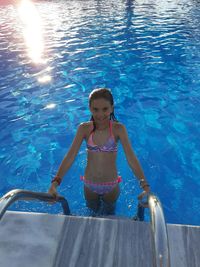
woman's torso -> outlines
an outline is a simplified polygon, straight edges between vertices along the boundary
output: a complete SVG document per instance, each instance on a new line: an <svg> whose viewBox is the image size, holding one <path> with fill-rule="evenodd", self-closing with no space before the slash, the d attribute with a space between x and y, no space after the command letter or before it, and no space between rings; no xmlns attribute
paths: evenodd
<svg viewBox="0 0 200 267"><path fill-rule="evenodd" d="M86 141L89 149L87 149L87 164L84 175L86 180L94 182L102 182L115 181L118 175L117 171L116 162L117 153L116 148L116 143L118 138L115 132L115 127L116 122L111 122L111 129L109 127L104 130L100 131L101 130L96 130L92 133L93 126L93 122L89 122L86 133ZM90 148L89 142L87 142L92 140L94 149ZM105 146L111 145L110 149Z"/></svg>

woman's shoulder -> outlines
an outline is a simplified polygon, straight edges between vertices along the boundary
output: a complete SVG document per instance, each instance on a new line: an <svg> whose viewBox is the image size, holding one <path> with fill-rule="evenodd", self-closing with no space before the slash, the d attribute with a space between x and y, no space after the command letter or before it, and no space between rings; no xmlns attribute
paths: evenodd
<svg viewBox="0 0 200 267"><path fill-rule="evenodd" d="M113 132L115 136L117 139L121 139L124 135L126 131L126 129L124 125L125 124L119 123L121 122L114 121L112 125L113 125Z"/></svg>
<svg viewBox="0 0 200 267"><path fill-rule="evenodd" d="M84 128L82 129L87 129L92 127L93 126L93 122L91 121L86 121L88 122L84 122L80 123L79 127Z"/></svg>
<svg viewBox="0 0 200 267"><path fill-rule="evenodd" d="M88 122L84 122L79 125L79 128L84 138L87 140L91 132L91 129L93 129L93 122L91 121L86 121Z"/></svg>
<svg viewBox="0 0 200 267"><path fill-rule="evenodd" d="M124 123L123 125L122 123L117 121L114 121L112 122L113 128L115 131L121 131L125 129Z"/></svg>
<svg viewBox="0 0 200 267"><path fill-rule="evenodd" d="M93 122L91 121L87 121L89 122L84 122L80 123L79 127L78 127L80 131L84 133L85 134L87 134L89 130L90 132L91 130L91 129L93 126Z"/></svg>

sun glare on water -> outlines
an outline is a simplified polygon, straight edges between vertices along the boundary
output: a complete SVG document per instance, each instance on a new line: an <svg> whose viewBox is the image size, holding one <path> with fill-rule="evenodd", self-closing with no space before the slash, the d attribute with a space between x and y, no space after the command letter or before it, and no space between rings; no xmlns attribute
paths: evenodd
<svg viewBox="0 0 200 267"><path fill-rule="evenodd" d="M42 24L40 16L38 12L34 3L29 0L23 0L19 3L18 7L18 11L20 18L23 23L24 26L23 31L25 42L27 46L29 58L30 57L34 63L44 63L43 55L44 49L44 44L43 35Z"/></svg>
<svg viewBox="0 0 200 267"><path fill-rule="evenodd" d="M41 83L46 83L51 82L52 79L50 75L49 70L46 66L47 60L45 60L44 55L44 47L45 47L44 43L43 32L42 21L39 13L37 9L35 4L30 0L23 0L19 2L18 7L18 13L21 20L23 24L23 34L27 50L28 55L34 64L44 64L45 69L47 70L45 74L43 73L41 77L38 77L38 82Z"/></svg>

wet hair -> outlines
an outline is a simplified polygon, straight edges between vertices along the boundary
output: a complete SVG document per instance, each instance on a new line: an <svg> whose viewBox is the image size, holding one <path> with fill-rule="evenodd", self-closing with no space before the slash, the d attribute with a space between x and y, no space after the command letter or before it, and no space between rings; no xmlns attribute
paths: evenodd
<svg viewBox="0 0 200 267"><path fill-rule="evenodd" d="M108 103L109 101L112 107L114 104L114 102L112 94L110 90L106 88L97 88L99 89L95 89L90 93L89 98L89 105L91 108L92 101L95 100L103 98L104 99L108 101ZM118 121L117 120L114 114L114 109L113 107L113 111L110 115L110 120L114 121ZM96 127L95 123L94 123L94 127L92 131L95 131ZM94 119L92 115L90 120L94 122L94 120Z"/></svg>

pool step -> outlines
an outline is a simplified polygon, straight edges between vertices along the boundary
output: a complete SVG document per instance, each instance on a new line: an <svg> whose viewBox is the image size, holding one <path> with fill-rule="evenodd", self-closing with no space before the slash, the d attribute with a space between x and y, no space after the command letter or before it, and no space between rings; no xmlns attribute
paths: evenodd
<svg viewBox="0 0 200 267"><path fill-rule="evenodd" d="M8 211L0 223L0 266L22 267L81 267L85 266L90 267L153 267L153 262L150 224L143 222L136 222L129 219L100 218L82 217L33 213L14 212ZM200 227L167 224L170 247L171 261L171 267L199 267L200 259L200 254L198 250L200 246Z"/></svg>

